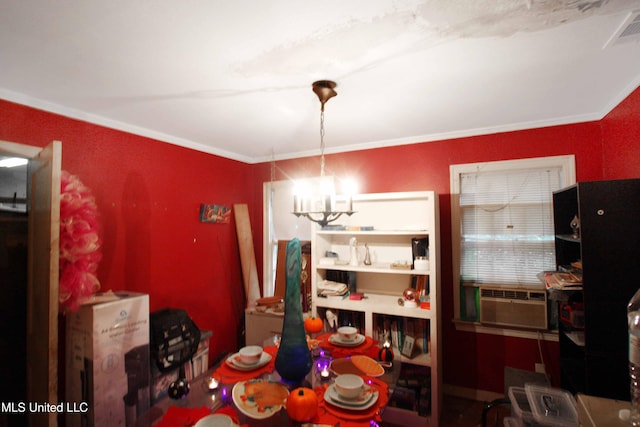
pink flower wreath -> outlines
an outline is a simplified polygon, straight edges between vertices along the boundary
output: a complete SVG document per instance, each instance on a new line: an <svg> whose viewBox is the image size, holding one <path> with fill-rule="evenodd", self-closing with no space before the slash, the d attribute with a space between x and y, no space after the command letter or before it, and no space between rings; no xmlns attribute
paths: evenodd
<svg viewBox="0 0 640 427"><path fill-rule="evenodd" d="M99 234L99 226L97 205L90 190L74 175L62 170L61 183L60 216L60 255L59 302L64 308L76 312L80 304L98 291L100 287L100 283L96 275L97 268L102 256L100 249L102 244Z"/></svg>

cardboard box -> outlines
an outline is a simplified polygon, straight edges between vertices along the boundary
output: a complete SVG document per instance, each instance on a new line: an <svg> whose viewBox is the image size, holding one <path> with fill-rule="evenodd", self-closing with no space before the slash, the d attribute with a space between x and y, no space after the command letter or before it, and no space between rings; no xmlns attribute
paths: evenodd
<svg viewBox="0 0 640 427"><path fill-rule="evenodd" d="M66 417L67 426L125 427L133 424L140 415L149 409L150 403L149 391L150 387L149 324L149 295L127 292L108 293L98 294L89 302L81 306L77 313L68 313L66 319L66 401L79 407L89 408L86 412L67 412Z"/></svg>

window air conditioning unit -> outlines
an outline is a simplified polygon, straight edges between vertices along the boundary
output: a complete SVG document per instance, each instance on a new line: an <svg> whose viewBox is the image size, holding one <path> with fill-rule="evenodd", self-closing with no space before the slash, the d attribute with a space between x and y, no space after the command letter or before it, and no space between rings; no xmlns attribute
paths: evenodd
<svg viewBox="0 0 640 427"><path fill-rule="evenodd" d="M528 290L520 288L492 287L486 287L480 286L480 324L543 330L547 330L547 295L545 290Z"/></svg>

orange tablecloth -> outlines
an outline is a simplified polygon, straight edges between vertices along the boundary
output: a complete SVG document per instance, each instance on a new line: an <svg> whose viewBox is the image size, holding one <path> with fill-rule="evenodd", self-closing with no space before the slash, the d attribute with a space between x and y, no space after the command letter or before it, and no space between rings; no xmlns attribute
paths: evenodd
<svg viewBox="0 0 640 427"><path fill-rule="evenodd" d="M175 427L192 426L199 420L205 416L209 415L211 412L210 408L205 406L197 408L193 408L174 406L170 406L156 427Z"/></svg>
<svg viewBox="0 0 640 427"><path fill-rule="evenodd" d="M195 425L197 421L206 416L211 414L211 409L205 406L198 408L192 408L175 406L171 406L159 422L155 427L191 427ZM218 409L215 413L229 416L238 426L239 424L238 414L233 407L228 406ZM243 424L242 427L248 426L247 424Z"/></svg>

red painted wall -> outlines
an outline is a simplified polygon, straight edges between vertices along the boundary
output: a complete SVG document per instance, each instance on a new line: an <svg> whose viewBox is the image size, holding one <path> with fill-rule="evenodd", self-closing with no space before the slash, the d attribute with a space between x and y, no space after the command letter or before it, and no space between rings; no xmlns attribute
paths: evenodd
<svg viewBox="0 0 640 427"><path fill-rule="evenodd" d="M439 193L441 231L442 275L442 313L444 362L444 382L451 385L502 393L504 389L504 366L532 371L540 358L537 342L532 340L456 331L451 321L454 317L453 309L449 165L454 164L568 154L575 154L577 179L581 181L640 177L640 89L636 89L630 96L601 121L593 122L415 144L332 155L326 156L326 174L340 177L352 175L359 180L361 193L422 190L434 190ZM319 175L319 158L313 157L276 162L277 179L294 178ZM557 343L543 341L540 347L553 384L559 387L559 349ZM269 179L269 164L262 164L258 174L264 182Z"/></svg>
<svg viewBox="0 0 640 427"><path fill-rule="evenodd" d="M230 206L236 203L254 203L252 189L254 180L251 166L234 161L40 111L0 100L0 139L35 146L45 146L53 140L62 140L62 168L78 176L93 192L100 212L103 231L103 257L98 273L102 290L130 290L149 294L151 311L166 307L181 307L187 309L200 328L212 330L211 355L235 350L238 345L237 335L245 303L234 219L230 224L212 224L199 222L199 203L216 203Z"/></svg>
<svg viewBox="0 0 640 427"><path fill-rule="evenodd" d="M152 310L167 306L186 307L201 327L213 330L212 353L235 350L244 301L242 281L234 221L227 225L202 224L198 219L199 204L203 202L226 204L249 203L258 271L262 272L262 183L270 179L269 163L248 165L44 112L0 100L0 139L41 147L56 139L63 141L63 168L78 176L94 191L104 224L104 257L99 273L103 289L125 289L149 293ZM539 357L536 341L456 331L451 321L453 317L449 165L463 163L575 153L578 181L640 177L640 88L601 121L416 144L331 155L326 158L327 173L339 176L353 175L359 179L362 193L430 189L440 193L441 228L444 371L444 383L476 389L503 392L503 366L532 370ZM276 162L277 179L318 175L320 159L313 157ZM553 381L559 379L558 344L543 342L542 350Z"/></svg>
<svg viewBox="0 0 640 427"><path fill-rule="evenodd" d="M603 132L603 148L602 152L603 162L603 173L604 177L625 178L637 178L640 174L640 88L638 88L614 109L601 121Z"/></svg>

